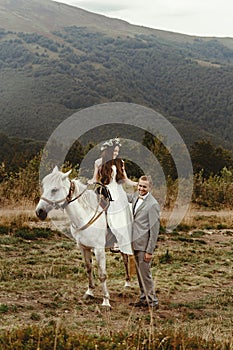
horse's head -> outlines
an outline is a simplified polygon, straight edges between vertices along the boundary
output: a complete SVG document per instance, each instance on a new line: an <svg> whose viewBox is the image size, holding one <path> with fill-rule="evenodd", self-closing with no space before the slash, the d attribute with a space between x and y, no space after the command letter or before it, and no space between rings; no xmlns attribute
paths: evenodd
<svg viewBox="0 0 233 350"><path fill-rule="evenodd" d="M60 172L56 166L51 173L44 177L42 181L42 195L38 204L36 208L36 214L39 219L45 220L49 211L55 208L56 209L60 208L65 201L68 194L70 183L68 177L71 172L71 170L65 173Z"/></svg>

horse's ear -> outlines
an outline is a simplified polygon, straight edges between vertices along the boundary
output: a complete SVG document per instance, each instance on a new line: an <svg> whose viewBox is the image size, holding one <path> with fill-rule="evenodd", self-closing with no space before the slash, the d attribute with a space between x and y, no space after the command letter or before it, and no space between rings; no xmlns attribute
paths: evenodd
<svg viewBox="0 0 233 350"><path fill-rule="evenodd" d="M52 172L53 173L55 173L59 171L58 167L56 166L55 166Z"/></svg>
<svg viewBox="0 0 233 350"><path fill-rule="evenodd" d="M65 173L63 173L62 178L64 179L68 177L72 171L72 169L70 170Z"/></svg>

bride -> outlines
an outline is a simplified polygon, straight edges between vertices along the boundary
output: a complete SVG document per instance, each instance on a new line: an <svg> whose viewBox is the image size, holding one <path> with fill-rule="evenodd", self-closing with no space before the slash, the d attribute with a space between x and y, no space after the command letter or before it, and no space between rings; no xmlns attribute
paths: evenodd
<svg viewBox="0 0 233 350"><path fill-rule="evenodd" d="M129 179L126 173L123 160L118 157L121 145L118 137L104 142L101 147L101 157L95 161L93 178L87 182L89 183L100 182L107 187L110 192L112 199L108 208L106 216L108 225L117 240L118 245L121 252L129 255L133 254L131 246L132 224L132 215L126 193L123 188L122 184L125 183L132 186L137 186L137 183Z"/></svg>

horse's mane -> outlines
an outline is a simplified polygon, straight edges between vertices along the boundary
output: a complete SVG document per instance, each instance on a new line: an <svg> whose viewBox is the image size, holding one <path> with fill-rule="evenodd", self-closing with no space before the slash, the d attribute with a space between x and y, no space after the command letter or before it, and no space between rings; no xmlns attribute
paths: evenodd
<svg viewBox="0 0 233 350"><path fill-rule="evenodd" d="M80 204L84 207L88 209L96 210L96 209L98 205L98 201L96 193L92 190L86 190L87 186L88 185L84 185L80 180L73 180L76 186L75 185L76 190L78 187L78 193L77 191L76 195L82 193L85 190L86 191L78 198Z"/></svg>

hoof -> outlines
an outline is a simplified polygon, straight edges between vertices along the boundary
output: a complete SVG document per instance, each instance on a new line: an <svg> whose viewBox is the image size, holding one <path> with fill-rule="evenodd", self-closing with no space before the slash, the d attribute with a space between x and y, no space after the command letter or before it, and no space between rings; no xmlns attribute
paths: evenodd
<svg viewBox="0 0 233 350"><path fill-rule="evenodd" d="M102 306L111 308L111 306L109 300L110 299L104 298L103 301Z"/></svg>
<svg viewBox="0 0 233 350"><path fill-rule="evenodd" d="M132 286L130 281L126 281L124 287L126 288L130 288Z"/></svg>
<svg viewBox="0 0 233 350"><path fill-rule="evenodd" d="M85 293L83 297L84 300L91 300L89 299L93 300L94 299L94 295L93 294Z"/></svg>

